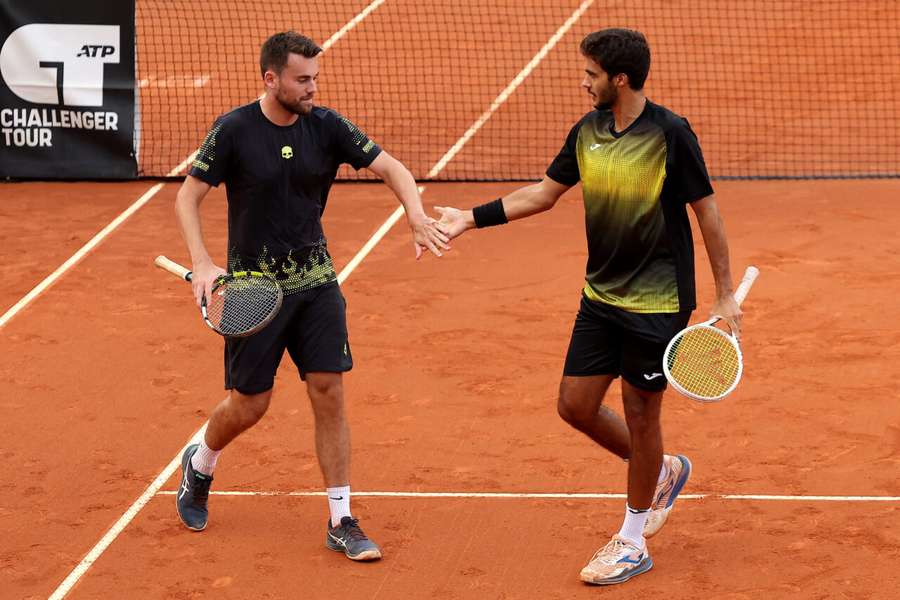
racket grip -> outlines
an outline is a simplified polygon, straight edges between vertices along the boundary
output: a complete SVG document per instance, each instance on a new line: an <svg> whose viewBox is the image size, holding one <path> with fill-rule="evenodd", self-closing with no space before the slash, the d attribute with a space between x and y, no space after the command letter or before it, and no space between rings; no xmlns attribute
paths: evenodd
<svg viewBox="0 0 900 600"><path fill-rule="evenodd" d="M191 271L188 269L164 256L160 255L154 261L155 265L164 270L186 281L191 281Z"/></svg>
<svg viewBox="0 0 900 600"><path fill-rule="evenodd" d="M736 302L740 306L746 297L759 274L759 270L754 266L748 266L740 283L734 295Z"/></svg>

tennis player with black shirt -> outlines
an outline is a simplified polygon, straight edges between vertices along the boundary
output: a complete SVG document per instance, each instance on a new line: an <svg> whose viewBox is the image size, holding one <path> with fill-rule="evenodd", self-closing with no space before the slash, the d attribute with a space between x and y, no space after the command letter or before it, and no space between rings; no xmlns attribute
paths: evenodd
<svg viewBox="0 0 900 600"><path fill-rule="evenodd" d="M585 66L584 86L595 107L572 128L564 145L541 182L512 192L503 198L466 211L437 207L442 216L438 227L452 239L471 228L497 225L551 209L566 190L582 181L588 254L585 284L564 367L558 402L559 416L600 445L629 462L626 516L618 533L592 557L580 574L585 582L604 585L620 583L653 567L645 539L659 532L692 468L687 457L664 455L660 422L661 401L666 384L661 362L667 342L685 325L696 306L692 236L686 206L695 213L714 275L717 295L711 313L722 316L737 334L742 313L734 301L726 237L697 138L686 120L647 99L642 91L650 66L650 50L642 33L622 29L609 29L589 34L580 44ZM601 403L613 379L621 375L625 420Z"/></svg>
<svg viewBox="0 0 900 600"><path fill-rule="evenodd" d="M350 510L350 434L344 410L342 374L353 367L345 316L345 305L323 232L321 217L339 166L346 162L356 169L367 168L383 179L404 206L418 257L426 250L440 256L448 238L436 229L435 221L425 215L414 179L407 169L336 111L314 105L319 69L316 56L322 51L311 39L291 31L272 35L261 48L260 66L266 92L261 100L239 107L217 119L197 155L176 200L176 213L193 262L193 291L198 303L225 270L214 263L203 242L199 206L210 187L225 183L228 202L228 271L257 270L277 279L284 292L283 306L271 324L250 337L226 340L224 357L227 397L213 410L203 442L187 447L182 460L182 484L177 496L178 515L189 529L203 530L207 523L207 498L218 455L232 439L258 422L269 406L276 370L286 349L306 383L314 414L317 457L326 483L330 514L326 537L327 547L355 560L380 559L382 550L363 533Z"/></svg>

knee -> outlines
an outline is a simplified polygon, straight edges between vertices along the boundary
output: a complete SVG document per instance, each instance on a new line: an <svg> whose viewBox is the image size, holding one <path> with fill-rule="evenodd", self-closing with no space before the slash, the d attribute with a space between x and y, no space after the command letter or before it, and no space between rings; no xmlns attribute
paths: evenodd
<svg viewBox="0 0 900 600"><path fill-rule="evenodd" d="M317 417L339 416L343 414L343 389L341 377L309 377L307 381L307 387L313 410Z"/></svg>
<svg viewBox="0 0 900 600"><path fill-rule="evenodd" d="M265 392L260 394L248 395L232 390L229 400L234 413L242 424L246 427L252 426L262 418L268 409L269 403L271 396L271 392Z"/></svg>
<svg viewBox="0 0 900 600"><path fill-rule="evenodd" d="M652 400L640 399L624 401L624 409L627 426L632 435L641 436L648 434L653 434L660 429L660 408L658 403Z"/></svg>
<svg viewBox="0 0 900 600"><path fill-rule="evenodd" d="M629 431L633 436L642 437L648 434L657 431L660 427L659 419L653 419L650 415L643 413L626 413L626 421Z"/></svg>
<svg viewBox="0 0 900 600"><path fill-rule="evenodd" d="M574 427L578 428L581 424L589 422L593 417L593 413L597 410L590 406L586 406L586 403L561 388L558 399L557 406L557 410L560 417L566 422Z"/></svg>
<svg viewBox="0 0 900 600"><path fill-rule="evenodd" d="M321 400L326 401L341 400L343 395L343 388L341 379L328 377L327 378L309 377L307 383L308 392L313 401Z"/></svg>

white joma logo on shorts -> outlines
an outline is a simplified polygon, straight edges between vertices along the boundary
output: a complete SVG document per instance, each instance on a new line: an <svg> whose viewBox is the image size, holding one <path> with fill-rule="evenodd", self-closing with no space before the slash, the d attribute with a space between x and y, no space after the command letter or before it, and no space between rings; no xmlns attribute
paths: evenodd
<svg viewBox="0 0 900 600"><path fill-rule="evenodd" d="M647 374L643 374L644 378L649 381L654 379L663 375L662 373L654 372L655 373Z"/></svg>

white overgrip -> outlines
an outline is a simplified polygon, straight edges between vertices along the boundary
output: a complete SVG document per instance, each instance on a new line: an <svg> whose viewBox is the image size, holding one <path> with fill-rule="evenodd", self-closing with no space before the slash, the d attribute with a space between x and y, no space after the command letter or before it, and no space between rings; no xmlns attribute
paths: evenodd
<svg viewBox="0 0 900 600"><path fill-rule="evenodd" d="M734 295L736 302L740 306L746 297L759 274L759 269L754 266L748 266L740 283Z"/></svg>

